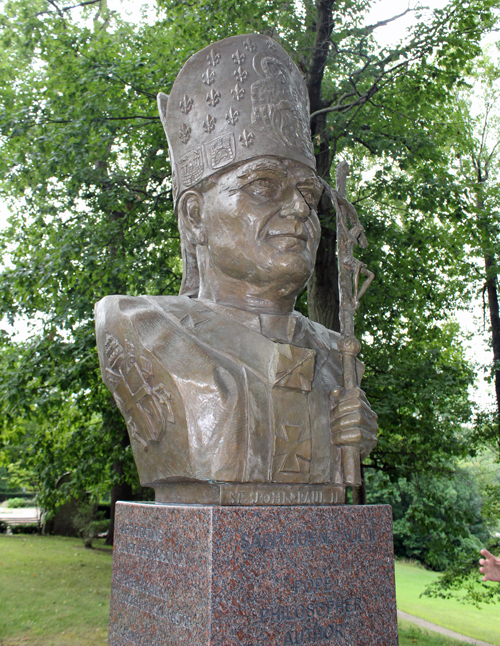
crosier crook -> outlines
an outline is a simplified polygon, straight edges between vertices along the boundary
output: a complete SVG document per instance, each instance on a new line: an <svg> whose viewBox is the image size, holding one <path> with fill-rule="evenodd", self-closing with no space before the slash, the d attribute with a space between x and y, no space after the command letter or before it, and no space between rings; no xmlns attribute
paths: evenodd
<svg viewBox="0 0 500 646"><path fill-rule="evenodd" d="M366 265L354 257L353 250L356 245L366 249L368 243L355 209L346 199L346 183L350 168L346 161L341 161L337 167L336 174L336 190L322 180L321 181L332 201L336 211L337 229L337 241L339 276L339 304L341 337L338 346L342 361L344 388L345 392L360 386L356 368L356 358L362 348L354 333L354 315L360 300L374 278L374 274L366 268ZM359 446L337 445L333 449L337 454L333 460L342 467L338 471L342 476L342 482L337 483L352 486L358 486L362 483L360 450ZM359 283L360 273L367 278L360 287ZM348 220L351 226L347 225Z"/></svg>

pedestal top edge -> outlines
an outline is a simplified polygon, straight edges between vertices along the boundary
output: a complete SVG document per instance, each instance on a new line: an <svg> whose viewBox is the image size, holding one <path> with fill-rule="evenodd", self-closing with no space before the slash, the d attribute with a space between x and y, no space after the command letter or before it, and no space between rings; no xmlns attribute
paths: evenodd
<svg viewBox="0 0 500 646"><path fill-rule="evenodd" d="M146 501L117 501L117 505L136 507L146 507L158 509L166 508L183 509L202 509L211 510L215 509L224 510L224 513L230 513L230 510L244 510L251 511L276 509L275 510L293 509L308 510L326 510L326 509L339 511L344 510L388 510L392 511L391 505L387 504L361 505L306 505L229 505L225 506L213 503L177 503Z"/></svg>

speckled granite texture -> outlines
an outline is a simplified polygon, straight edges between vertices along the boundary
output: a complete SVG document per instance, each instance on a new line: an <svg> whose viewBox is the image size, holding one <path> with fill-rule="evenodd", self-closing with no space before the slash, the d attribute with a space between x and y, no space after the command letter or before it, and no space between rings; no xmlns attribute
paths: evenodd
<svg viewBox="0 0 500 646"><path fill-rule="evenodd" d="M398 646L394 574L391 511L390 506L280 507L243 507L189 506L119 503L117 507L110 618L109 646L297 646Z"/></svg>

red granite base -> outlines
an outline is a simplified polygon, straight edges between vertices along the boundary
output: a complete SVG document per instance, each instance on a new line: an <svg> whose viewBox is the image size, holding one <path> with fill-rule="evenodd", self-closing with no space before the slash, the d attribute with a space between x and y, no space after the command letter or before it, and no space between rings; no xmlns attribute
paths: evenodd
<svg viewBox="0 0 500 646"><path fill-rule="evenodd" d="M158 505L143 503L118 503L116 517L109 637L108 646L297 646L398 646L394 573L391 510L389 506L281 507L238 507Z"/></svg>

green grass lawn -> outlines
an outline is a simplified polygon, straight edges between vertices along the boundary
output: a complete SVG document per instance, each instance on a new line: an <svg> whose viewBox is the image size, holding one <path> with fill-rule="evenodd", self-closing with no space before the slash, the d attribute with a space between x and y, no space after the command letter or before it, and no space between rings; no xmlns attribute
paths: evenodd
<svg viewBox="0 0 500 646"><path fill-rule="evenodd" d="M428 584L434 581L438 575L415 565L404 562L396 562L396 584L397 604L399 609L465 635L500 646L500 604L485 604L479 609L467 604L463 604L456 600L446 600L419 596Z"/></svg>
<svg viewBox="0 0 500 646"><path fill-rule="evenodd" d="M398 620L399 636L399 646L465 646L464 642L451 639L438 634L434 632L419 628L410 622L403 620Z"/></svg>
<svg viewBox="0 0 500 646"><path fill-rule="evenodd" d="M0 644L4 646L19 645L30 646L106 646L112 555L110 548L89 550L84 548L80 539L31 535L0 536Z"/></svg>
<svg viewBox="0 0 500 646"><path fill-rule="evenodd" d="M109 548L86 550L79 539L19 535L15 536L0 535L0 646L106 646L112 555ZM455 602L419 598L419 594L436 575L413 565L398 562L396 570L398 605L401 609L457 631L500 646L500 609L498 605L479 611ZM401 621L399 633L400 646L458 646L459 642L416 627L409 622Z"/></svg>

